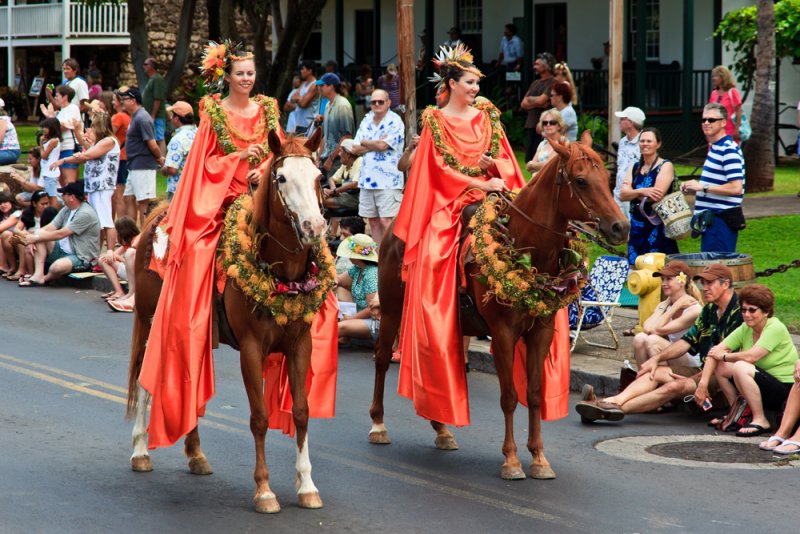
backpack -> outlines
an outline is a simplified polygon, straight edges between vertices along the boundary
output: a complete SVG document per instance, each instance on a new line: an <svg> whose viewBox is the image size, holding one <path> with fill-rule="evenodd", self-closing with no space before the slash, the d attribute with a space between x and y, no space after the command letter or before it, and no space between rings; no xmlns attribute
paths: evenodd
<svg viewBox="0 0 800 534"><path fill-rule="evenodd" d="M737 396L737 398L726 415L717 426L717 429L727 432L735 432L750 423L752 419L752 412L746 400L741 396Z"/></svg>

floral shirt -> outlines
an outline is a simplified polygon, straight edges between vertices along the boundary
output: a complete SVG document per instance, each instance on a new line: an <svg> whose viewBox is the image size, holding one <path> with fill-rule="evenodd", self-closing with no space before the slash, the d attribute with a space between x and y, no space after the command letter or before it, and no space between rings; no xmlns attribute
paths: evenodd
<svg viewBox="0 0 800 534"><path fill-rule="evenodd" d="M373 123L374 112L370 111L363 119L354 140L357 144L364 140L387 142L389 146L385 151L370 151L363 155L363 162L358 182L361 189L403 189L403 173L397 169L397 164L403 152L405 131L403 122L397 114L389 110L379 124Z"/></svg>
<svg viewBox="0 0 800 534"><path fill-rule="evenodd" d="M694 352L704 361L710 349L721 342L742 324L742 316L737 296L735 292L721 318L719 318L717 312L718 308L716 304L709 303L704 306L699 316L682 339L690 344Z"/></svg>
<svg viewBox="0 0 800 534"><path fill-rule="evenodd" d="M164 166L178 170L176 174L168 177L167 192L171 194L175 192L183 170L187 160L188 155L198 128L194 125L185 125L178 128L168 144Z"/></svg>
<svg viewBox="0 0 800 534"><path fill-rule="evenodd" d="M0 119L6 123L6 132L4 137L0 146L0 150L20 150L20 146L17 132L9 116L0 116Z"/></svg>
<svg viewBox="0 0 800 534"><path fill-rule="evenodd" d="M378 292L378 268L376 264L368 264L363 270L358 267L353 266L348 269L348 274L352 280L351 292L358 311L368 308L367 295Z"/></svg>

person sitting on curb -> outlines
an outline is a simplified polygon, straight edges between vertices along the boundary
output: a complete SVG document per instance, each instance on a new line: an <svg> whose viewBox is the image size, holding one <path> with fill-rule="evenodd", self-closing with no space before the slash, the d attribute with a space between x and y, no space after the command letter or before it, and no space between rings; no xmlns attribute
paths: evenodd
<svg viewBox="0 0 800 534"><path fill-rule="evenodd" d="M620 421L626 414L647 412L658 409L666 403L695 393L701 383L712 395L718 391L718 386L712 375L707 382L703 382L705 375L699 371L688 377L677 374L675 368L662 364L681 357L691 351L699 355L703 364L710 349L719 343L743 322L738 299L732 287L733 273L723 264L711 264L693 279L702 280L703 296L706 303L695 322L686 334L655 354L641 365L636 379L623 391L617 395L601 400L595 399L591 385L584 386L583 400L575 406L584 423L599 420Z"/></svg>
<svg viewBox="0 0 800 534"><path fill-rule="evenodd" d="M795 363L794 376L794 385L790 391L779 427L775 434L767 440L760 443L759 448L763 450L770 451L776 454L783 455L800 454L800 429L797 425L800 418L800 359ZM792 433L797 426L797 430Z"/></svg>
<svg viewBox="0 0 800 534"><path fill-rule="evenodd" d="M140 231L133 219L123 215L114 222L120 246L115 250L108 250L99 260L99 264L107 278L112 283L113 290L101 296L114 311L133 313L135 291L134 262ZM129 290L126 294L121 285L120 280L127 281Z"/></svg>
<svg viewBox="0 0 800 534"><path fill-rule="evenodd" d="M371 339L373 343L377 341L380 322L380 310L378 302L378 259L377 246L374 240L365 234L357 234L343 240L338 247L336 256L349 258L354 265L347 272L337 276L337 282L340 286L350 290L356 306L356 313L352 315L342 315L339 324L339 340L340 344L346 344L350 338Z"/></svg>
<svg viewBox="0 0 800 534"><path fill-rule="evenodd" d="M92 268L91 261L99 256L100 231L101 227L99 219L94 209L85 201L83 180L67 184L58 190L62 195L65 206L50 224L32 233L25 233L22 240L25 245L35 244L34 259L35 272L28 280L19 282L19 287L38 287L72 272L85 272Z"/></svg>

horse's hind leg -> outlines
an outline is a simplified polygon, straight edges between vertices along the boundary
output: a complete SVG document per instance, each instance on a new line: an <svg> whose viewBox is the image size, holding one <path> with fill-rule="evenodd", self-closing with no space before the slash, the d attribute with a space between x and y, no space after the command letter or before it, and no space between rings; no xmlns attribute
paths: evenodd
<svg viewBox="0 0 800 534"><path fill-rule="evenodd" d="M200 447L200 441L198 428L197 426L185 436L184 449L185 454L189 460L189 469L192 474L201 475L209 475L213 473L213 469L202 451Z"/></svg>
<svg viewBox="0 0 800 534"><path fill-rule="evenodd" d="M139 385L136 392L137 398L134 425L132 433L132 442L133 452L130 460L132 470L138 472L151 472L153 468L147 447L147 421L146 416L150 395Z"/></svg>
<svg viewBox="0 0 800 534"><path fill-rule="evenodd" d="M528 384L527 395L529 414L529 436L527 446L532 455L531 476L536 479L555 479L556 475L549 462L544 455L541 433L541 385L543 366L552 342L552 335L546 335L548 331L552 332L555 324L552 316L546 324L542 325L542 319L538 320L531 332L526 338L527 354L527 369Z"/></svg>
<svg viewBox="0 0 800 534"><path fill-rule="evenodd" d="M396 306L391 306L396 309L382 312L379 335L375 351L375 372L373 400L369 412L373 423L369 433L369 442L375 444L390 444L391 440L384 422L384 409L385 379L390 363L393 345L399 331L402 309Z"/></svg>

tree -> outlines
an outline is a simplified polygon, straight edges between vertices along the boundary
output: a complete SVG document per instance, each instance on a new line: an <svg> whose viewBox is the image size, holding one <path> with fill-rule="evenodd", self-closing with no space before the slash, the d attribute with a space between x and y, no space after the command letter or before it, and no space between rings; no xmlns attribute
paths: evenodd
<svg viewBox="0 0 800 534"><path fill-rule="evenodd" d="M750 119L752 130L751 138L743 146L746 163L746 191L751 192L772 190L774 186L775 98L775 58L800 57L800 0L782 0L776 3L771 0L757 0L756 5L728 12L714 34L722 37L727 50L734 49L734 63L732 67L735 71L744 91L749 92L755 83L755 91Z"/></svg>

